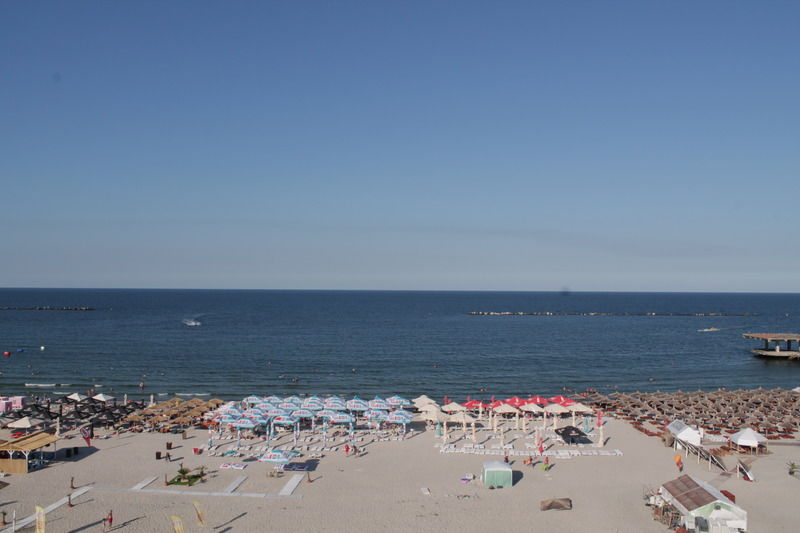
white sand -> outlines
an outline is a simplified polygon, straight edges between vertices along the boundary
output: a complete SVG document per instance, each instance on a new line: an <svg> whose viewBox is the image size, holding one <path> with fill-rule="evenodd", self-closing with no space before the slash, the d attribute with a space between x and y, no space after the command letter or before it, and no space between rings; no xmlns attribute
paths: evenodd
<svg viewBox="0 0 800 533"><path fill-rule="evenodd" d="M391 441L366 444L363 457L345 457L343 451L326 454L311 475L313 483L300 482L291 498L277 496L294 474L288 471L281 479L266 476L272 465L251 461L244 470L219 470L220 463L242 463L242 459L192 455L192 448L205 446L208 433L194 430L187 441L173 434L129 434L93 441L94 453L88 453L81 438L62 441L58 447L81 446L77 460L59 461L33 474L5 476L10 486L2 490L0 510L16 510L18 519L33 514L35 504L46 506L69 494L70 477L75 477L75 485L92 487L69 508L64 506L47 514L48 532L102 531L100 520L113 508L115 531L138 532L171 531L170 514L182 517L186 531L314 531L327 532L354 531L484 532L500 528L507 531L663 533L667 529L652 519L642 497L645 487L655 488L678 475L672 459L675 452L620 421L606 421L607 449L620 449L625 455L584 457L556 461L550 472L523 466L521 457L512 457L514 471L522 475L512 488L485 490L477 480L466 485L459 481L466 473L480 474L483 461L501 458L467 454L440 454L431 431L402 442ZM796 442L772 445L773 454L758 458L752 466L758 481L753 483L721 475L688 457L685 471L735 494L738 504L749 512L750 531L778 533L798 530L791 513L800 493L800 479L788 476L785 464L790 460L800 461L800 446ZM189 488L164 485L164 474L174 475L181 461L189 468L205 464L213 471L207 481ZM573 511L539 511L539 500L564 496L573 499ZM233 494L260 493L271 497L224 496L207 494L226 490L240 476L248 476ZM155 461L155 450L164 452L168 439L180 446L172 451L173 462ZM207 527L198 526L191 502L198 501L206 514ZM152 476L158 478L144 490L168 490L168 494L128 490ZM193 491L195 495L181 495L177 491ZM422 494L421 487L430 489L430 495ZM516 449L526 449L520 441Z"/></svg>

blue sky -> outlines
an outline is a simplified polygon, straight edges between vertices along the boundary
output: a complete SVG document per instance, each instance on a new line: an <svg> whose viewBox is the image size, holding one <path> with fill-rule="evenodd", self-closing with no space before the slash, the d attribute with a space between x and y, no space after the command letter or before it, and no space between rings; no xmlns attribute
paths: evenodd
<svg viewBox="0 0 800 533"><path fill-rule="evenodd" d="M27 287L127 287L544 290L800 291L797 244L800 141L800 6L791 2L187 2L8 2L0 4L0 176L3 186L0 239L3 250L0 285Z"/></svg>

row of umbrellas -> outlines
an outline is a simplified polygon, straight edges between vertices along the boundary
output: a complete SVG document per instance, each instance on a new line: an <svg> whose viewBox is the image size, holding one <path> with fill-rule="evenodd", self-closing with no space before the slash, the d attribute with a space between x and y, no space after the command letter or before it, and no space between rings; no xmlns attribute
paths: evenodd
<svg viewBox="0 0 800 533"><path fill-rule="evenodd" d="M0 426L15 428L34 428L51 424L58 420L61 424L70 425L78 425L88 423L96 423L106 425L116 424L132 413L142 408L143 404L134 402L122 404L111 403L112 397L101 395L90 398L79 393L60 398L54 401L42 400L5 413L0 419Z"/></svg>
<svg viewBox="0 0 800 533"><path fill-rule="evenodd" d="M305 418L313 422L318 419L330 424L354 424L359 417L376 422L409 424L414 414L402 408L412 403L405 398L394 396L385 399L377 397L372 400L364 400L357 397L347 400L337 396L325 397L313 396L305 398L294 396L285 397L271 396L264 397L248 396L240 402L228 402L206 416L222 425L229 425L238 429L252 429L259 426L296 425Z"/></svg>
<svg viewBox="0 0 800 533"><path fill-rule="evenodd" d="M783 389L728 390L720 389L715 391L677 392L657 392L614 393L607 395L595 394L591 400L593 404L623 419L640 422L651 422L656 425L663 425L678 418L711 432L734 431L747 427L752 427L759 431L790 436L800 427L800 393Z"/></svg>

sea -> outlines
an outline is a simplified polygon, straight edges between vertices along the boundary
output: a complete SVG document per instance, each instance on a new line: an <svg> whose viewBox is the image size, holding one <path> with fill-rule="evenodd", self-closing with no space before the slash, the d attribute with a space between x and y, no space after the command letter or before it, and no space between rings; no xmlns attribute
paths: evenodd
<svg viewBox="0 0 800 533"><path fill-rule="evenodd" d="M761 344L741 337L746 332L800 332L800 294L561 292L312 291L286 290L15 289L0 289L0 351L11 354L0 358L0 395L53 396L91 390L129 399L173 396L236 399L249 395L330 394L366 397L395 395L461 399L555 394L592 389L602 392L660 391L800 387L800 361L762 360L749 352ZM470 314L475 313L535 313L531 314Z"/></svg>

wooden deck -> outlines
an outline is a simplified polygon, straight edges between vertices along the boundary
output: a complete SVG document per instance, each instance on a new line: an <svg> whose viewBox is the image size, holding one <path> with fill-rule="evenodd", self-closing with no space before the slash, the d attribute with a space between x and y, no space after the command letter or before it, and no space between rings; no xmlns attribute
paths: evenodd
<svg viewBox="0 0 800 533"><path fill-rule="evenodd" d="M751 351L753 354L762 357L777 358L788 359L800 359L800 351L784 351L764 350L760 350L756 349Z"/></svg>
<svg viewBox="0 0 800 533"><path fill-rule="evenodd" d="M785 359L794 360L800 360L800 351L794 350L792 345L794 342L799 349L800 347L800 333L744 333L743 338L763 341L763 349L756 349L752 350L753 354L760 357Z"/></svg>

